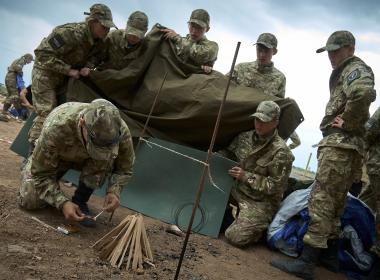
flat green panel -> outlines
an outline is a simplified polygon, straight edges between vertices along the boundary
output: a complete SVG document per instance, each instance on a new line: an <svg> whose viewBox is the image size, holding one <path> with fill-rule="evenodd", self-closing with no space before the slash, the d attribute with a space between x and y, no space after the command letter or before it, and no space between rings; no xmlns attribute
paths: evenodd
<svg viewBox="0 0 380 280"><path fill-rule="evenodd" d="M123 191L121 197L121 205L152 217L170 223L177 224L182 228L186 229L188 224L204 165L171 152L142 142L136 154L136 160L134 168L134 173L130 181ZM207 175L200 204L194 222L193 229L199 233L214 237L218 236L233 180L227 173L228 169L237 164L220 156L213 156L210 162L210 173L214 182L223 192L212 186ZM202 151L157 139L149 139L153 142L204 162L207 155ZM27 134L32 122L29 118L10 148L25 158L28 150ZM65 179L77 184L79 176L79 171L71 170L65 174ZM95 193L101 196L105 196L105 186Z"/></svg>

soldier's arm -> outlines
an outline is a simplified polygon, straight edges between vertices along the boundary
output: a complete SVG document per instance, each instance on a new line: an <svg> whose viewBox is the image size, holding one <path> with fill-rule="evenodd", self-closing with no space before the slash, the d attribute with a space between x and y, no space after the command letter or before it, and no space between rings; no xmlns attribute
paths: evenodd
<svg viewBox="0 0 380 280"><path fill-rule="evenodd" d="M134 150L133 149L132 138L128 128L125 126L125 132L123 140L119 143L119 153L117 158L115 159L113 171L110 180L109 185L107 189L107 193L113 193L120 197L122 189L127 183L131 177L133 173L133 166L135 158Z"/></svg>
<svg viewBox="0 0 380 280"><path fill-rule="evenodd" d="M366 125L366 137L367 143L371 145L375 141L379 138L380 134L380 106L371 117L368 121Z"/></svg>
<svg viewBox="0 0 380 280"><path fill-rule="evenodd" d="M23 65L24 67L25 63L24 58L20 58L16 60L11 64L11 70L18 73L22 73Z"/></svg>
<svg viewBox="0 0 380 280"><path fill-rule="evenodd" d="M44 130L40 137L41 141L38 141L32 156L31 170L32 176L35 181L35 186L39 194L39 198L58 209L61 209L64 203L69 200L60 189L57 180L57 175L59 160L57 145L60 141L57 141L56 137L45 131Z"/></svg>
<svg viewBox="0 0 380 280"><path fill-rule="evenodd" d="M363 124L363 120L366 121L368 117L368 112L370 104L374 101L375 96L373 75L369 72L362 68L360 68L353 71L345 78L343 86L347 97L347 102L341 117L344 121L344 130L349 131L360 129ZM356 75L356 79L352 80L353 75ZM356 71L356 74L352 74Z"/></svg>
<svg viewBox="0 0 380 280"><path fill-rule="evenodd" d="M283 188L285 183L290 175L292 163L294 159L292 155L281 149L275 154L273 159L267 168L268 172L268 176L265 176L256 172L246 172L243 178L243 182L252 188L253 190L261 192L267 195L272 195L278 193L283 192Z"/></svg>
<svg viewBox="0 0 380 280"><path fill-rule="evenodd" d="M301 142L301 141L297 133L295 131L290 135L289 139L293 142L289 144L289 148L292 149L296 148L296 147L300 146Z"/></svg>
<svg viewBox="0 0 380 280"><path fill-rule="evenodd" d="M189 50L190 58L198 65L204 65L213 66L213 65L217 58L218 51L218 47L217 43L210 41L206 41L199 44L193 44L191 45Z"/></svg>
<svg viewBox="0 0 380 280"><path fill-rule="evenodd" d="M278 93L275 95L280 98L285 98L285 93L286 83L286 79L284 75L283 78L281 80L280 87L279 85Z"/></svg>
<svg viewBox="0 0 380 280"><path fill-rule="evenodd" d="M66 75L69 75L70 70L72 69L72 65L70 65L63 60L64 56L80 45L74 31L71 29L60 28L53 31L45 40L42 46L35 50L36 55L38 58L38 63L45 69L56 72Z"/></svg>

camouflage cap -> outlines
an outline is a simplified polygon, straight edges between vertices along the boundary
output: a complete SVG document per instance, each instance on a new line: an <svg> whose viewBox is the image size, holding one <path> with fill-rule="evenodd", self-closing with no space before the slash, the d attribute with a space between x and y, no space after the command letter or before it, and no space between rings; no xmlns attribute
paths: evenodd
<svg viewBox="0 0 380 280"><path fill-rule="evenodd" d="M326 46L320 48L315 51L319 53L326 51L334 51L339 49L345 46L348 46L355 45L355 39L352 33L348 31L336 31L330 35L327 41Z"/></svg>
<svg viewBox="0 0 380 280"><path fill-rule="evenodd" d="M34 61L34 58L32 54L28 53L27 53L23 55L24 58L30 60L30 61Z"/></svg>
<svg viewBox="0 0 380 280"><path fill-rule="evenodd" d="M255 44L259 44L263 45L268 48L270 49L275 48L277 48L277 43L278 43L277 39L273 34L269 33L264 33L260 34Z"/></svg>
<svg viewBox="0 0 380 280"><path fill-rule="evenodd" d="M146 31L147 33L148 27L148 18L146 14L140 11L134 11L129 17L127 23L126 30L126 34L132 35L136 36L141 39L144 38Z"/></svg>
<svg viewBox="0 0 380 280"><path fill-rule="evenodd" d="M115 24L113 23L113 19L111 11L108 6L107 6L103 4L95 4L90 7L90 12L84 12L85 15L89 15L88 19L95 19L99 21L103 26L110 28L114 27L117 28Z"/></svg>
<svg viewBox="0 0 380 280"><path fill-rule="evenodd" d="M269 122L274 120L278 120L280 116L280 107L273 101L262 101L258 106L255 113L251 116L253 116L259 119L263 122Z"/></svg>
<svg viewBox="0 0 380 280"><path fill-rule="evenodd" d="M112 155L117 155L118 153L119 145L118 144L121 138L121 118L118 109L110 102L104 99L96 99L89 104L83 115L85 122L85 127L87 131L87 143L86 147L89 154L94 160L106 160L110 159Z"/></svg>
<svg viewBox="0 0 380 280"><path fill-rule="evenodd" d="M210 17L207 11L203 9L197 9L192 12L189 20L188 23L194 23L204 28L208 29L209 27L210 21Z"/></svg>

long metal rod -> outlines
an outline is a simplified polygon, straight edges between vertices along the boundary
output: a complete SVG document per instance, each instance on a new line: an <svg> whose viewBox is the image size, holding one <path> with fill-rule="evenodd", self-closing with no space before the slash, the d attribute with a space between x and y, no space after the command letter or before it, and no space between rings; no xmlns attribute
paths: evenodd
<svg viewBox="0 0 380 280"><path fill-rule="evenodd" d="M148 126L148 124L150 120L157 101L162 89L167 77L168 72L166 71L160 87L156 94L152 105L148 116L143 128L142 133L141 131L140 137L143 137L145 133ZM135 149L137 151L139 147L141 140L140 142L140 138Z"/></svg>
<svg viewBox="0 0 380 280"><path fill-rule="evenodd" d="M191 230L194 220L195 214L200 202L201 196L203 192L205 179L208 172L209 165L208 165L211 158L214 145L219 128L222 113L225 102L228 92L230 84L231 78L235 65L241 42L238 42L236 48L235 53L231 67L230 73L224 95L219 110L211 141L208 151L207 155L206 164L203 169L203 171L198 188L191 216L187 230L184 242L175 275L174 280L178 279L180 271L187 245Z"/></svg>

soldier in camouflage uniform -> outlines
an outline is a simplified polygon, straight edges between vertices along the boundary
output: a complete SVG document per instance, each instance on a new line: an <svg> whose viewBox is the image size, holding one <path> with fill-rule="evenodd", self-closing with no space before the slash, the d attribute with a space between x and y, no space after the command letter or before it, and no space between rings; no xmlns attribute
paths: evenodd
<svg viewBox="0 0 380 280"><path fill-rule="evenodd" d="M40 136L36 142L36 146L22 172L22 182L19 194L19 205L26 209L35 209L50 205L62 211L66 219L77 221L85 221L84 225L93 226L89 219L85 220L82 214L90 215L87 203L94 189L101 187L108 177L109 183L105 200L105 210L113 212L120 204L120 193L132 175L132 168L134 161L134 153L129 129L120 116L118 109L109 101L102 99L97 99L89 103L69 102L59 106L50 113L46 119ZM78 187L75 192L71 202L59 187L58 180L69 168L81 171Z"/></svg>
<svg viewBox="0 0 380 280"><path fill-rule="evenodd" d="M293 156L283 139L278 135L277 128L280 112L279 106L274 101L264 101L259 104L256 113L252 114L255 118L255 130L242 133L233 141L227 149L227 151L234 154L237 158L242 159L239 165L229 170L229 174L233 177L237 179L237 186L233 188L231 193L233 198L238 204L240 212L237 218L225 231L225 235L229 242L236 246L242 247L258 241L271 222L273 217L277 211L281 202L285 186L292 168ZM250 142L239 141L241 137L243 139L252 138Z"/></svg>
<svg viewBox="0 0 380 280"><path fill-rule="evenodd" d="M380 106L375 112L373 116L368 120L366 127L366 142L368 149L366 164L367 173L369 177L369 181L374 198L376 207L375 205L374 211L376 212L376 235L377 239L376 243L373 247L372 250L375 255L376 259L371 273L367 279L380 279L380 177L379 173L380 167Z"/></svg>
<svg viewBox="0 0 380 280"><path fill-rule="evenodd" d="M257 58L256 61L252 62L241 63L235 66L232 75L232 80L238 84L243 86L256 88L261 90L266 94L279 97L280 98L284 98L285 94L286 79L283 73L274 67L271 57L277 53L277 39L272 33L263 33L258 38L256 44L256 54Z"/></svg>
<svg viewBox="0 0 380 280"><path fill-rule="evenodd" d="M210 17L207 11L202 9L195 9L192 13L188 22L189 33L186 37L182 37L173 30L171 29L162 29L165 38L170 40L175 44L177 51L177 55L186 63L201 67L205 73L211 73L214 64L217 58L218 50L218 45L216 42L208 40L204 34L210 30Z"/></svg>
<svg viewBox="0 0 380 280"><path fill-rule="evenodd" d="M349 31L336 31L328 39L325 47L318 49L317 54L327 50L333 70L330 79L330 98L326 108L325 115L320 126L324 138L320 141L318 151L318 166L315 183L309 198L309 208L310 222L308 230L303 239L304 247L302 254L298 259L290 261L280 260L273 260L272 265L284 271L305 279L313 279L315 266L318 260L331 271L338 271L338 239L340 232L340 218L344 210L347 193L354 179L358 178L357 170L361 170L364 147L364 141L365 125L369 116L369 105L375 100L374 75L370 67L365 64L360 58L354 56L355 48L355 38Z"/></svg>
<svg viewBox="0 0 380 280"><path fill-rule="evenodd" d="M128 66L129 64L143 53L143 50L142 46L144 39L145 34L148 28L148 18L146 14L140 11L136 11L131 14L128 19L126 29L124 30L116 30L108 34L107 41L107 49L108 47L107 57L102 65L97 68L104 69L114 69L119 70L124 68Z"/></svg>
<svg viewBox="0 0 380 280"><path fill-rule="evenodd" d="M28 53L17 59L8 67L8 71L5 79L5 83L7 90L7 97L4 102L2 113L0 113L0 120L6 121L8 120L6 116L9 108L13 104L17 109L20 108L19 96L19 92L17 88L17 83L16 79L17 75L23 75L23 67L27 64L31 63L33 60L33 56Z"/></svg>
<svg viewBox="0 0 380 280"><path fill-rule="evenodd" d="M29 141L33 147L35 141L39 136L44 121L46 117L57 104L57 95L69 77L78 79L82 76L88 76L91 70L101 62L104 56L105 44L105 38L111 27L115 27L110 9L106 5L100 4L94 4L90 9L90 13L84 12L88 16L85 22L77 23L70 23L56 27L48 37L44 38L35 51L36 57L32 73L32 82L33 100L37 115L29 134Z"/></svg>

